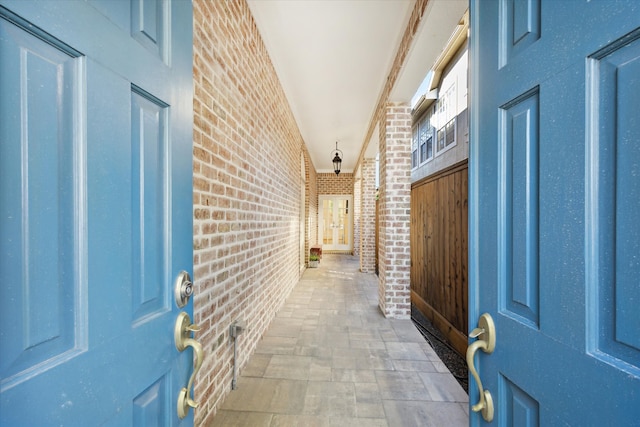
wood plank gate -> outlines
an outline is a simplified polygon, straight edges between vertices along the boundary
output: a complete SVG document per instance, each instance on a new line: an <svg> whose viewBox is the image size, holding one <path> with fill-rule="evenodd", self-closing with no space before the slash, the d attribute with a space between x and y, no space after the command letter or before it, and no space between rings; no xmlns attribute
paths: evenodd
<svg viewBox="0 0 640 427"><path fill-rule="evenodd" d="M454 348L462 354L466 351L467 344L468 214L468 161L464 161L438 174L412 184L411 197L411 298L413 303L447 338Z"/></svg>

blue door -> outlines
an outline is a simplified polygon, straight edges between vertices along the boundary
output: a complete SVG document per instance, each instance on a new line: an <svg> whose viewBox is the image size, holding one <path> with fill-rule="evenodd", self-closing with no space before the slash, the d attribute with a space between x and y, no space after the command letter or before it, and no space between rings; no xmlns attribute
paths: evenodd
<svg viewBox="0 0 640 427"><path fill-rule="evenodd" d="M470 330L477 327L479 316L487 312L495 322L495 350L491 353L478 352L474 358L484 388L491 393L495 409L492 424L502 426L640 426L640 3L636 0L554 0L472 0L471 5L471 27L470 258ZM470 405L480 401L477 381L470 381ZM480 413L470 412L471 425L487 424Z"/></svg>
<svg viewBox="0 0 640 427"><path fill-rule="evenodd" d="M191 425L194 417L178 418L176 400L191 375L192 351L179 352L174 342L174 326L180 310L174 300L174 282L181 270L192 270L192 14L190 1L24 1L0 0L0 426Z"/></svg>

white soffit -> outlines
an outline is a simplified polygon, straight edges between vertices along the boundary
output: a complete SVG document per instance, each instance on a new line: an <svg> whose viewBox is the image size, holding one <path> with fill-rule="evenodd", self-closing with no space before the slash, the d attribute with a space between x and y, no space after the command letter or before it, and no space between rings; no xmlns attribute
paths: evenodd
<svg viewBox="0 0 640 427"><path fill-rule="evenodd" d="M468 7L468 0L429 0L424 16L404 65L399 75L395 85L390 95L391 101L396 102L410 102L424 78L434 65L436 61L446 47L448 42Z"/></svg>
<svg viewBox="0 0 640 427"><path fill-rule="evenodd" d="M337 142L344 155L342 170L347 173L353 171L375 107L385 82L416 0L248 0L249 6L273 63L316 170L323 172L333 171L330 154ZM455 0L445 0L444 3L455 5L462 2ZM442 36L444 46L451 32ZM464 9L459 13L450 12L459 19Z"/></svg>

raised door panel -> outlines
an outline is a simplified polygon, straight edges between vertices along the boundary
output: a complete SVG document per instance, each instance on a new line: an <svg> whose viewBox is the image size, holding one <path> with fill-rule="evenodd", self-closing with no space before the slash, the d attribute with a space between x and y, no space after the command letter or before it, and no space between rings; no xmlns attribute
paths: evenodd
<svg viewBox="0 0 640 427"><path fill-rule="evenodd" d="M88 332L82 325L86 319L86 271L82 267L86 259L84 227L86 223L83 206L85 190L82 159L74 154L82 151L82 140L77 137L78 128L74 119L82 110L78 93L83 67L77 52L67 46L53 46L5 19L0 18L0 115L3 125L0 129L0 157L2 176L0 183L0 207L3 219L0 223L0 269L3 275L0 297L5 303L0 311L0 346L3 356L0 360L1 390L9 388L61 363L86 349Z"/></svg>
<svg viewBox="0 0 640 427"><path fill-rule="evenodd" d="M587 164L590 172L587 177L587 245L592 249L587 254L588 304L589 350L604 362L612 363L634 375L640 375L640 317L637 313L640 296L640 226L637 217L640 207L640 126L637 119L640 90L640 29L628 36L604 47L588 59L588 98L591 102L588 106L588 149Z"/></svg>

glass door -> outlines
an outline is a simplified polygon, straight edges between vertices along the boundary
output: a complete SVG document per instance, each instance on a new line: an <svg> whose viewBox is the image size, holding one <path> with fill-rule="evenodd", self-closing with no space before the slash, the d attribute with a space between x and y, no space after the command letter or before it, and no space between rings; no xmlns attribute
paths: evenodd
<svg viewBox="0 0 640 427"><path fill-rule="evenodd" d="M325 251L351 251L352 228L351 219L352 196L320 196L320 216L319 225L320 223L319 237Z"/></svg>

